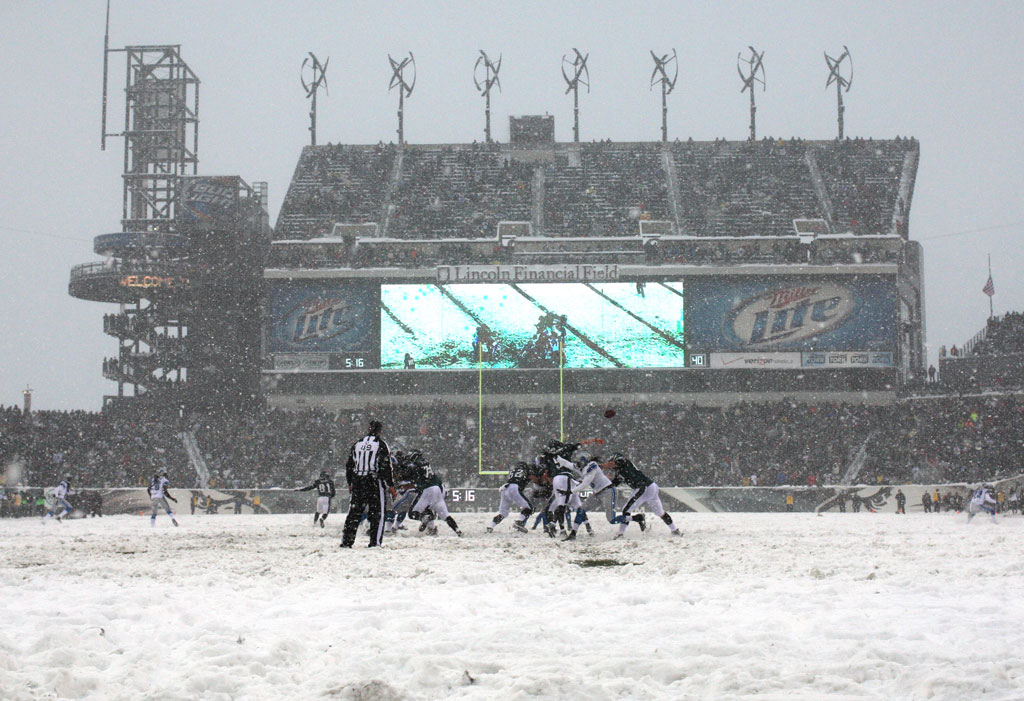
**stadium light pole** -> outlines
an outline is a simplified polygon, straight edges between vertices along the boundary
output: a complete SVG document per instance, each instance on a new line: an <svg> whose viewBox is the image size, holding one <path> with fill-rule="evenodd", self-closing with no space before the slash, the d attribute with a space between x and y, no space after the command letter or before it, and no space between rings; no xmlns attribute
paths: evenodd
<svg viewBox="0 0 1024 701"><path fill-rule="evenodd" d="M829 70L826 89L835 82L836 88L838 112L838 139L844 139L844 115L845 109L843 101L843 91L848 92L851 86L853 74L852 63L852 55L844 44L842 54L837 58L832 58L826 52L824 56ZM844 76L841 69L844 59L848 59L848 75Z"/></svg>
<svg viewBox="0 0 1024 701"><path fill-rule="evenodd" d="M393 73L388 88L389 92L397 86L399 95L398 118L398 126L397 133L399 146L404 145L404 100L412 94L417 76L414 55L410 51L408 57L397 62L389 53L388 58ZM412 81L406 81L405 70L410 67L412 71Z"/></svg>
<svg viewBox="0 0 1024 701"><path fill-rule="evenodd" d="M667 53L660 57L651 50L651 56L655 64L650 80L650 86L652 90L654 85L660 83L661 87L662 117L662 142L667 142L667 95L673 91L678 77L678 64L676 51L673 47L671 56ZM670 65L673 69L673 74L670 79L667 72Z"/></svg>
<svg viewBox="0 0 1024 701"><path fill-rule="evenodd" d="M571 62L564 54L562 58L562 75L567 85L566 94L573 92L574 116L574 142L579 143L579 107L578 96L580 84L585 85L589 94L590 82L589 70L587 66L588 54L584 55L577 48L573 48L574 57ZM573 74L571 78L566 70L567 66L571 68Z"/></svg>
<svg viewBox="0 0 1024 701"><path fill-rule="evenodd" d="M317 109L317 93L321 85L327 94L329 94L326 78L326 72L330 57L322 65L314 54L310 52L308 57L304 60L300 69L300 81L306 93L307 98L311 98L310 119L310 125L311 145L315 146L317 142L316 131ZM304 73L307 65L311 67L311 80L307 83Z"/></svg>
<svg viewBox="0 0 1024 701"><path fill-rule="evenodd" d="M763 92L766 88L763 61L764 51L758 53L753 46L748 46L751 53L749 58L744 58L738 52L737 59L737 69L743 83L741 93L749 89L750 93L750 133L749 140L756 141L756 116L755 91L756 83L761 82ZM741 66L746 66L746 73Z"/></svg>
<svg viewBox="0 0 1024 701"><path fill-rule="evenodd" d="M476 88L485 98L485 138L487 143L492 143L491 128L491 118L490 95L492 87L497 86L501 90L499 75L502 59L500 54L496 63L492 62L484 51L480 50L474 69L473 77ZM478 71L483 66L483 73L482 80L478 78Z"/></svg>

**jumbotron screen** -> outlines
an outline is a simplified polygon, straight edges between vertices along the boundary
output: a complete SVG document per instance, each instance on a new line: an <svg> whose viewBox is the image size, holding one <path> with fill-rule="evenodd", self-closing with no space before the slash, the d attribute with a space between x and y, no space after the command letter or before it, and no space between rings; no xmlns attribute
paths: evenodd
<svg viewBox="0 0 1024 701"><path fill-rule="evenodd" d="M380 286L380 368L397 369L413 365L418 369L479 368L541 368L545 367L610 368L685 367L683 282L674 282L490 284L385 284Z"/></svg>
<svg viewBox="0 0 1024 701"><path fill-rule="evenodd" d="M629 369L694 367L725 370L742 368L815 369L894 367L899 325L896 286L891 276L704 276L665 281L417 283L389 284L374 280L291 280L270 285L266 349L272 370L294 372L366 370L513 368Z"/></svg>

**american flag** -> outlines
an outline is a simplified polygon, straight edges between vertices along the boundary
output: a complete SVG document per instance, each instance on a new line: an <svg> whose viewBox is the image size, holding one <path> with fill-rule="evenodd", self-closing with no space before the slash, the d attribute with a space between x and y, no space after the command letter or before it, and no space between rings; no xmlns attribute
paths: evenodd
<svg viewBox="0 0 1024 701"><path fill-rule="evenodd" d="M993 296L995 291L994 284L991 274L990 274L984 287L982 291L991 298Z"/></svg>

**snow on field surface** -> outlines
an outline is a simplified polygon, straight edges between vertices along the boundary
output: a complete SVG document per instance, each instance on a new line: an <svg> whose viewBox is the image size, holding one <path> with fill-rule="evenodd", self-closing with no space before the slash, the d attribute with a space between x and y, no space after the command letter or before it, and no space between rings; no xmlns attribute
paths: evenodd
<svg viewBox="0 0 1024 701"><path fill-rule="evenodd" d="M177 530L162 515L155 530L138 515L42 524L36 519L0 520L0 699L49 698L136 699L520 699L524 698L809 699L1024 699L1024 618L1021 540L1024 518L1009 516L996 524L955 514L853 514L678 514L686 538L673 540L660 522L645 537L631 530L626 540L612 542L608 523L596 523L598 535L575 543L554 542L539 534L483 533L487 515L455 514L467 536L458 540L443 524L436 539L406 532L377 549L339 550L340 517L333 514L325 531L311 528L311 516L184 516ZM614 560L621 566L581 567L585 560Z"/></svg>

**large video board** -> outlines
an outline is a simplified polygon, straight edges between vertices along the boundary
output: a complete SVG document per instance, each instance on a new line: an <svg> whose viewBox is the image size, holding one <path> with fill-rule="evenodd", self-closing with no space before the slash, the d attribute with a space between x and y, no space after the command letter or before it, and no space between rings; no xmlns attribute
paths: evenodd
<svg viewBox="0 0 1024 701"><path fill-rule="evenodd" d="M387 284L377 280L276 281L269 285L267 347L271 369L283 371L401 370L552 368L660 368L759 369L893 367L898 337L898 305L894 277L878 275L796 276L798 275L704 276L641 282L419 283Z"/></svg>
<svg viewBox="0 0 1024 701"><path fill-rule="evenodd" d="M642 283L428 284L381 285L381 368L403 368L409 362L420 368L529 368L546 367L605 368L685 367L683 283L679 281Z"/></svg>

